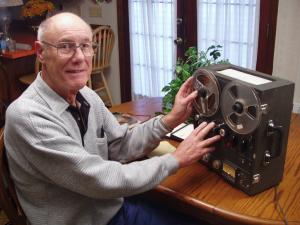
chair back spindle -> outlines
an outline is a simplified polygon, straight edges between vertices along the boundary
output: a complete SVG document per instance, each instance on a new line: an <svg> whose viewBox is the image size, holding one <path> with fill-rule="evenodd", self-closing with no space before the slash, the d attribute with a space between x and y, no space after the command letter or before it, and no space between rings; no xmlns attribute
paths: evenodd
<svg viewBox="0 0 300 225"><path fill-rule="evenodd" d="M100 26L93 30L93 42L98 44L98 46L92 61L92 72L90 78L88 82L88 86L96 92L100 96L103 101L105 105L109 107L113 105L113 103L110 91L108 87L104 73L104 69L108 68L110 66L110 62L113 48L115 39L114 33L110 26Z"/></svg>
<svg viewBox="0 0 300 225"><path fill-rule="evenodd" d="M93 31L93 42L98 44L98 47L96 53L93 58L93 71L101 70L110 66L110 60L114 43L114 34L112 29L108 26L100 26Z"/></svg>

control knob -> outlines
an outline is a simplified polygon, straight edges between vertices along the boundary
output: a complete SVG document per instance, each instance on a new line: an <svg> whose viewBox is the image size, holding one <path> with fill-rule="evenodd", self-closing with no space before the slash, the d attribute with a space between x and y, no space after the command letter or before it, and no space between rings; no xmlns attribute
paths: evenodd
<svg viewBox="0 0 300 225"><path fill-rule="evenodd" d="M212 163L212 167L217 170L220 170L222 166L222 164L221 160L214 160Z"/></svg>
<svg viewBox="0 0 300 225"><path fill-rule="evenodd" d="M216 135L220 135L222 137L226 137L228 134L228 129L226 128L226 124L224 123L220 123L222 124L217 124L213 129L213 133Z"/></svg>
<svg viewBox="0 0 300 225"><path fill-rule="evenodd" d="M202 156L202 161L206 162L207 163L208 163L211 157L211 154L209 153L207 153Z"/></svg>

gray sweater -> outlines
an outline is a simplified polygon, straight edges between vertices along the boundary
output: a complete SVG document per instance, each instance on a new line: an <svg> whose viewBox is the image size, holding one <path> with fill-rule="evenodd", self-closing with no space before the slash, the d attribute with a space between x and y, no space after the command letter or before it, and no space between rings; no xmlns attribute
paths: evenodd
<svg viewBox="0 0 300 225"><path fill-rule="evenodd" d="M54 92L38 75L33 84L15 101L9 107L6 115L5 134L5 144L11 173L16 186L18 197L28 219L32 225L105 225L116 213L122 205L123 197L140 193L148 190L156 186L165 178L178 169L178 161L170 154L141 161L125 163L148 153L157 146L159 142L168 131L159 118L152 119L130 130L126 126L120 126L114 117L107 109L99 97L93 91L86 87L79 91L90 104L90 111L88 121L88 129L84 137L85 147L82 146L80 130L70 112L66 110L69 105L65 100ZM100 135L102 126L105 131L104 137Z"/></svg>

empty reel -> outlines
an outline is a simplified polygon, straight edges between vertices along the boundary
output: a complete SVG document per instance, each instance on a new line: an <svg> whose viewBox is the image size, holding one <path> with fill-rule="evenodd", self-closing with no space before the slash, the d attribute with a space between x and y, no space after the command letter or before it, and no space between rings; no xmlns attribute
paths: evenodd
<svg viewBox="0 0 300 225"><path fill-rule="evenodd" d="M199 114L200 116L209 117L215 114L217 111L219 107L219 86L216 78L214 74L210 71L203 69L198 69L193 75L195 79L194 84L194 90L198 90L198 95L194 101L194 107Z"/></svg>
<svg viewBox="0 0 300 225"><path fill-rule="evenodd" d="M222 91L221 100L221 110L225 121L228 126L234 131L239 134L248 134L253 131L257 128L261 120L262 113L261 106L259 98L253 89L245 85L242 85L237 82L233 81L226 85Z"/></svg>

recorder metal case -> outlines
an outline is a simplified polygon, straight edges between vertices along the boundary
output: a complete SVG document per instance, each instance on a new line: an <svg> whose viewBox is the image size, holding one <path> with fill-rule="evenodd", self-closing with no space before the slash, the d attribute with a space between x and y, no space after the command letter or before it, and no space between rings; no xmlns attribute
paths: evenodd
<svg viewBox="0 0 300 225"><path fill-rule="evenodd" d="M215 65L199 69L193 74L194 78L194 89L198 91L198 96L194 101L193 105L195 110L194 125L196 127L203 121L214 121L216 125L210 135L218 134L222 136L221 141L216 144L216 150L203 156L200 161L216 172L231 184L249 195L254 195L267 189L277 184L281 181L283 174L290 122L293 103L294 83L289 81L255 71L228 64L224 65Z"/></svg>

